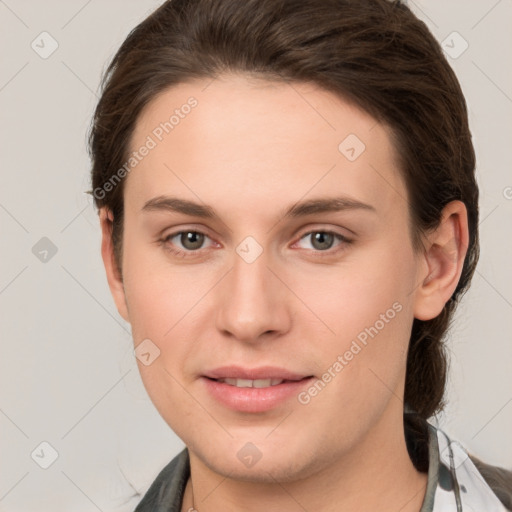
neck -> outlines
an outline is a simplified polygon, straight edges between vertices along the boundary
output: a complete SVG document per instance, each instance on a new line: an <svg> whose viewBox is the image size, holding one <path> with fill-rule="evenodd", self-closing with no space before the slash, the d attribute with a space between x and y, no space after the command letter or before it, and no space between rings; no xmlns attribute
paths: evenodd
<svg viewBox="0 0 512 512"><path fill-rule="evenodd" d="M294 481L265 483L234 480L227 475L217 474L205 465L194 453L189 450L191 475L185 491L182 512L194 510L198 512L255 512L263 510L270 512L314 510L318 512L350 512L368 510L378 510L382 512L419 512L424 499L427 482L427 474L416 471L408 454L403 429L403 418L400 407L399 423L396 414L383 416L380 421L351 451L332 461L317 465L318 470L309 477Z"/></svg>

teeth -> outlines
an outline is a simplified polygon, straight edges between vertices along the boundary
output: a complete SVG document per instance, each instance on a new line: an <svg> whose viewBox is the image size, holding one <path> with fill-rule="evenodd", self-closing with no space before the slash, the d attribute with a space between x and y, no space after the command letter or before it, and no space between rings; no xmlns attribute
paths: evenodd
<svg viewBox="0 0 512 512"><path fill-rule="evenodd" d="M234 386L242 388L252 387L257 388L263 388L273 386L280 384L285 380L281 379L258 379L254 380L246 379L242 379L227 378L223 379L218 379L218 381Z"/></svg>

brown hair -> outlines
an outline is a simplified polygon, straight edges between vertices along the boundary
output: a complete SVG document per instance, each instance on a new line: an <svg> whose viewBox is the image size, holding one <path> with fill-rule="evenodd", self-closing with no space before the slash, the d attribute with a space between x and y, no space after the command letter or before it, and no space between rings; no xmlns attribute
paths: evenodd
<svg viewBox="0 0 512 512"><path fill-rule="evenodd" d="M118 266L121 272L123 205L123 180L106 193L104 186L127 160L134 126L143 108L163 89L195 79L215 78L225 72L235 72L282 82L307 82L316 84L350 102L389 127L400 159L400 168L407 187L413 240L419 250L420 234L438 225L443 207L452 200L461 200L467 207L470 239L461 277L455 292L438 317L428 321L414 320L408 352L404 402L425 420L443 409L447 362L443 343L455 306L468 287L478 259L478 190L475 178L475 155L469 128L466 103L458 81L435 38L407 6L397 1L379 0L172 0L166 2L130 32L104 74L101 98L96 109L89 139L92 162L92 184L96 207L110 208L114 217L112 232Z"/></svg>

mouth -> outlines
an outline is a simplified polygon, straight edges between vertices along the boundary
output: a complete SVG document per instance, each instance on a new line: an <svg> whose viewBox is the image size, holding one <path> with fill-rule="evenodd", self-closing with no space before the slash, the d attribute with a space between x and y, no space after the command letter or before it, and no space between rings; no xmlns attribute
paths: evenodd
<svg viewBox="0 0 512 512"><path fill-rule="evenodd" d="M217 382L222 383L239 388L266 388L279 385L283 383L291 382L295 383L313 376L308 377L304 377L303 379L294 380L282 379L278 378L258 379L253 380L249 379L227 378L213 379L206 377Z"/></svg>
<svg viewBox="0 0 512 512"><path fill-rule="evenodd" d="M223 381L231 385L236 385L237 380L241 383L240 387L267 387L271 385L276 385L281 383L280 381L298 381L311 376L304 373L297 373L283 368L271 366L264 366L256 368L246 368L234 365L225 366L210 370L204 373L204 377L214 380ZM249 386L247 382L256 383L256 386ZM265 386L258 386L261 382L265 382Z"/></svg>
<svg viewBox="0 0 512 512"><path fill-rule="evenodd" d="M217 403L234 411L257 413L274 409L297 397L301 390L312 382L314 376L291 372L281 368L269 367L254 369L246 369L239 367L222 367L208 372L201 377L209 394Z"/></svg>

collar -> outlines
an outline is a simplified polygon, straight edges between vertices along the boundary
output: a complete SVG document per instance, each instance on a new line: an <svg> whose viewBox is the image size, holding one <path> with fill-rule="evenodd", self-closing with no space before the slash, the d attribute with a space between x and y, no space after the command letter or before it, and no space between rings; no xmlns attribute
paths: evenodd
<svg viewBox="0 0 512 512"><path fill-rule="evenodd" d="M429 483L436 480L435 491L432 509L422 507L421 512L478 512L482 511L489 512L508 512L505 507L484 479L472 461L465 447L457 441L451 439L445 432L429 424L429 457L432 468L432 476L429 466ZM427 492L432 491L428 485ZM434 451L434 444L438 445ZM425 501L431 498L426 496Z"/></svg>

